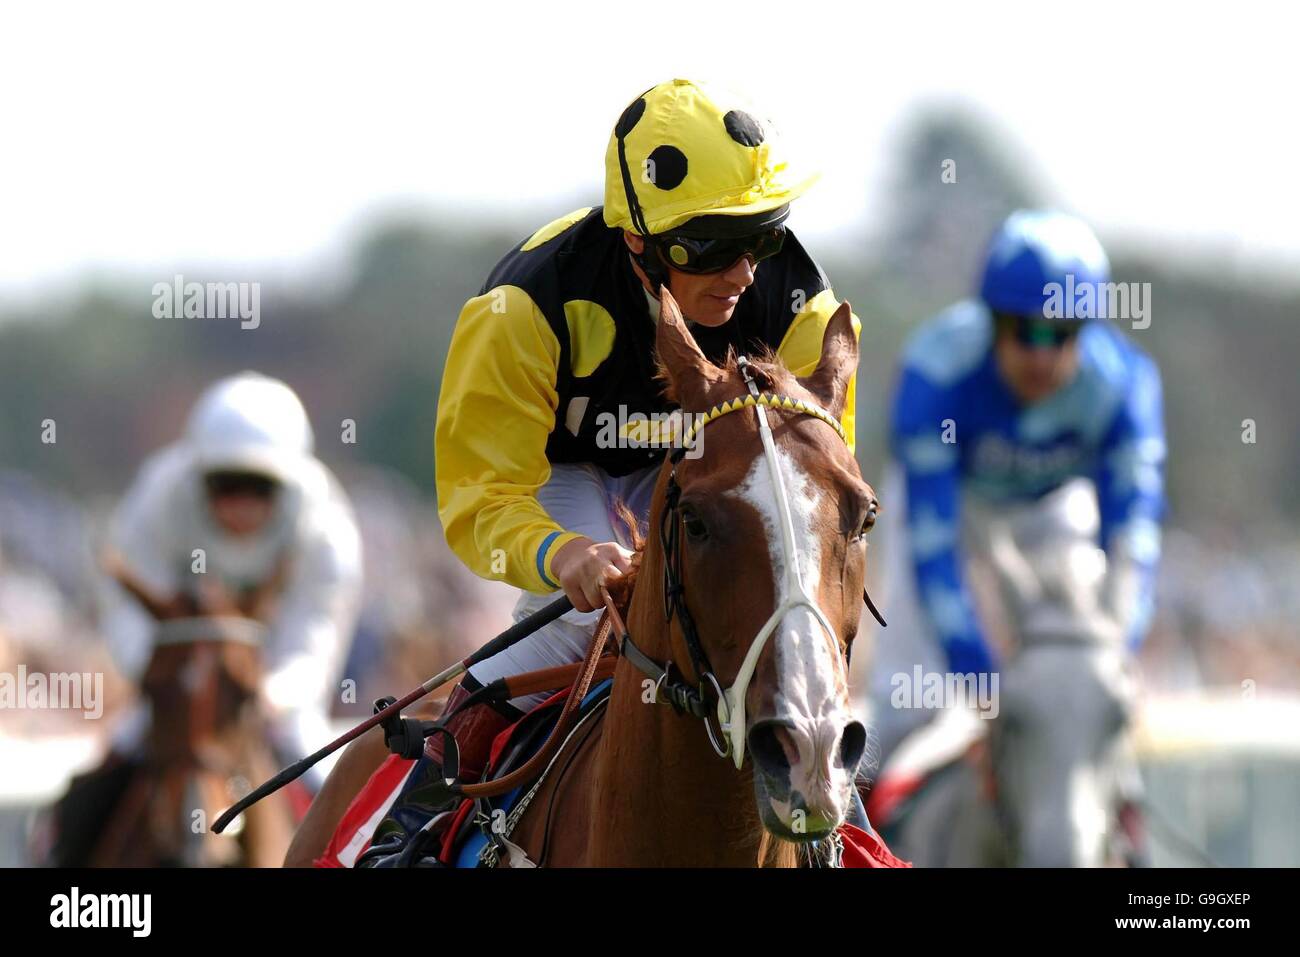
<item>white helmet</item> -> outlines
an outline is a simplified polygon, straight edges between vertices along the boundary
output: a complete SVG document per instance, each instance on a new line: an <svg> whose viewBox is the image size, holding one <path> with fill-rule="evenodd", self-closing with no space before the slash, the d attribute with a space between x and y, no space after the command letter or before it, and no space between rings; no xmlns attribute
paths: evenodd
<svg viewBox="0 0 1300 957"><path fill-rule="evenodd" d="M305 409L294 391L282 381L254 372L245 372L221 380L209 387L199 399L189 418L186 433L201 470L234 469L263 473L285 483L296 475L313 448L313 435Z"/></svg>

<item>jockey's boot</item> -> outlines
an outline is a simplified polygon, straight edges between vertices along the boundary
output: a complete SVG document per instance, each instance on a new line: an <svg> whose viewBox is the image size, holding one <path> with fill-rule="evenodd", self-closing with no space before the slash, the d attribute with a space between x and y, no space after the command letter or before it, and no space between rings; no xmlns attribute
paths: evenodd
<svg viewBox="0 0 1300 957"><path fill-rule="evenodd" d="M449 791L443 772L446 735L434 734L425 739L424 752L387 815L376 829L370 847L357 861L357 867L438 866L437 855L441 838L460 799ZM452 716L444 726L456 739L459 761L457 784L477 783L486 769L492 744L499 733L521 717L522 713L508 704L479 703ZM466 676L449 697L439 720L450 714L481 686L470 674Z"/></svg>

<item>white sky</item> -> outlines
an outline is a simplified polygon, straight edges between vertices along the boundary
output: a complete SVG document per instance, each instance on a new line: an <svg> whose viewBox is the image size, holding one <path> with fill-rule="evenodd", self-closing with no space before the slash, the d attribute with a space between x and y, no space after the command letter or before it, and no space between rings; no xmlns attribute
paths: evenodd
<svg viewBox="0 0 1300 957"><path fill-rule="evenodd" d="M875 9L847 2L631 4L488 1L458 5L223 3L218 4L28 3L0 14L0 130L0 295L47 293L90 271L157 270L214 263L319 271L374 214L428 207L484 216L598 202L605 142L619 110L641 90L672 75L713 79L747 92L824 175L795 212L800 233L831 237L881 210L884 161L918 102L958 98L974 103L1029 152L1028 164L1106 236L1146 242L1184 242L1300 265L1296 161L1300 158L1294 22L1278 21L1281 3L1220 5L1197 13L1192 4L1078 2L1069 6L917 3Z"/></svg>

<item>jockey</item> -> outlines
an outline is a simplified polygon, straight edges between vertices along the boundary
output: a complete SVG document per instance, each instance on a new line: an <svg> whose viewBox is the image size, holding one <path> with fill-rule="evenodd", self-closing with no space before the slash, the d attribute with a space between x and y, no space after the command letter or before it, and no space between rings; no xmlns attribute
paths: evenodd
<svg viewBox="0 0 1300 957"><path fill-rule="evenodd" d="M199 399L182 438L147 459L114 516L108 538L113 565L150 599L149 611L117 581L106 584L101 625L118 668L126 678L138 683L150 661L159 620L210 614L260 615L266 626L262 695L273 743L286 759L309 754L330 739L327 710L356 622L361 580L360 540L351 507L334 476L312 454L312 431L300 400L285 383L249 371L214 383ZM83 863L95 836L64 833L92 804L100 821L138 760L152 717L143 701L115 728L111 753L103 766L75 780L56 813L59 835L55 856L65 864ZM249 608L253 594L259 595L259 611Z"/></svg>
<svg viewBox="0 0 1300 957"><path fill-rule="evenodd" d="M248 371L216 382L200 397L181 440L159 451L145 463L114 517L109 543L127 570L154 594L167 597L176 617L214 611L222 593L234 600L271 582L279 591L267 624L262 697L269 710L278 750L296 760L329 740L327 717L331 696L349 646L358 610L361 579L360 539L350 504L332 473L312 455L313 433L300 399L286 383ZM103 625L112 652L124 676L137 680L149 662L156 623L123 589L114 586L107 597ZM130 754L138 747L148 720L142 709L117 730L116 749ZM201 574L195 574L195 549L203 549Z"/></svg>
<svg viewBox="0 0 1300 957"><path fill-rule="evenodd" d="M604 206L577 210L542 227L508 253L462 310L448 352L437 413L436 474L439 512L450 548L477 574L519 587L516 621L554 600L557 589L572 599L574 610L494 657L473 666L448 700L447 712L493 679L582 660L603 608L601 591L630 569L632 540L617 511L622 502L643 525L668 441L652 427L673 409L661 396L653 351L661 285L669 287L706 356L721 362L729 349L752 353L770 347L800 376L816 369L826 324L839 304L824 274L786 225L790 203L811 185L812 178L795 179L773 130L728 93L678 78L650 88L626 108L612 131L605 157ZM468 708L447 722L458 743L463 782L482 774L494 736L547 696L540 694ZM375 835L376 845L396 849L435 812L399 799ZM434 735L402 791L404 796L438 775L445 737ZM851 380L843 420L851 448L854 434L854 386Z"/></svg>
<svg viewBox="0 0 1300 957"><path fill-rule="evenodd" d="M972 604L962 555L979 515L1004 516L1020 508L1049 514L1042 521L1060 552L1080 514L1093 516L1088 534L1105 553L1106 570L1100 581L1095 621L1103 631L1136 650L1152 616L1154 575L1159 557L1165 449L1160 374L1153 360L1107 321L1110 276L1107 257L1092 231L1080 221L1059 213L1018 211L1005 220L989 248L978 299L959 302L921 326L906 345L893 403L891 448L901 468L906 504L901 532L907 548L892 548L894 560L907 564L891 591L915 592L912 602L890 598L892 628L879 645L870 690L882 761L926 716L920 709L891 706L891 683L920 664L953 674L992 674L999 666ZM919 609L919 627L908 627L902 606Z"/></svg>

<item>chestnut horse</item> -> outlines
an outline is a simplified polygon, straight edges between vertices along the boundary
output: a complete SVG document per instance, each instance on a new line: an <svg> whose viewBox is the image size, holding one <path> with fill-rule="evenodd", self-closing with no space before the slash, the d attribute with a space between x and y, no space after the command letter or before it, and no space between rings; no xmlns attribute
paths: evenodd
<svg viewBox="0 0 1300 957"><path fill-rule="evenodd" d="M256 696L261 680L260 623L246 618L177 618L160 624L155 649L142 681L142 693L151 705L152 719L141 764L106 821L89 863L93 866L279 866L292 837L295 817L285 794L278 794L248 810L239 826L219 836L208 829L216 814L276 770Z"/></svg>
<svg viewBox="0 0 1300 957"><path fill-rule="evenodd" d="M867 731L851 714L845 655L859 627L867 534L879 507L838 427L859 353L849 304L842 304L827 326L816 371L800 379L771 357L716 366L701 353L670 294L663 292L657 335L659 362L671 396L683 410L711 410L693 430L699 456L670 455L658 479L649 518L651 533L642 553L625 623L633 644L619 659L608 704L577 728L531 795L508 837L513 863L552 866L741 866L797 864L799 845L821 847L846 817ZM693 703L682 712L663 703L666 697ZM656 665L669 671L658 681Z"/></svg>

